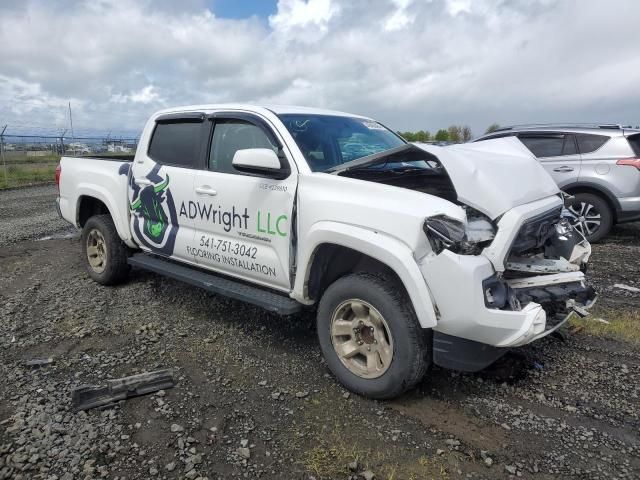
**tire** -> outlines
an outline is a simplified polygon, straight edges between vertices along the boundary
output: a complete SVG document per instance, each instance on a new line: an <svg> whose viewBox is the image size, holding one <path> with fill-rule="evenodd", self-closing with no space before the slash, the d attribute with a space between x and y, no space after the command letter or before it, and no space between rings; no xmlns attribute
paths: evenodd
<svg viewBox="0 0 640 480"><path fill-rule="evenodd" d="M379 275L364 273L356 273L340 278L328 287L320 301L317 314L317 328L320 346L328 367L341 384L353 392L375 399L387 399L395 397L415 386L423 377L431 361L430 330L425 331L419 324L408 297L403 288L395 282ZM338 352L352 351L357 348L359 352L348 358ZM370 362L376 368L368 368L370 357L375 359ZM364 317L364 326L360 323Z"/></svg>
<svg viewBox="0 0 640 480"><path fill-rule="evenodd" d="M569 210L574 217L572 220L572 224L588 241L593 243L597 242L607 235L613 226L614 220L613 212L606 200L597 195L589 193L578 193L574 195L575 198L568 207Z"/></svg>
<svg viewBox="0 0 640 480"><path fill-rule="evenodd" d="M89 218L83 228L81 239L82 245L82 256L85 267L90 277L95 281L103 285L113 285L121 282L128 276L129 268L127 261L129 254L129 249L120 238L110 215L98 215Z"/></svg>

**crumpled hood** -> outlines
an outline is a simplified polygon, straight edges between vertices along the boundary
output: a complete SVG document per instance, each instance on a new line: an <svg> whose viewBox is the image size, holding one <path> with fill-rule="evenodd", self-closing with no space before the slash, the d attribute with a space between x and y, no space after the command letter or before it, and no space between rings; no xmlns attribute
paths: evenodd
<svg viewBox="0 0 640 480"><path fill-rule="evenodd" d="M493 220L514 207L541 199L559 193L559 189L551 177L539 163L516 138L501 138L474 143L461 144L444 147L417 143L415 145L437 157L445 168L455 188L459 201L472 207L485 214Z"/></svg>

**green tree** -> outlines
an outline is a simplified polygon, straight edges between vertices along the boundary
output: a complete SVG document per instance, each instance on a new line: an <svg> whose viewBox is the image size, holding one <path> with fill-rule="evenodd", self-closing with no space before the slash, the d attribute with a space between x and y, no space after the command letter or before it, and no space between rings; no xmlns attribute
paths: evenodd
<svg viewBox="0 0 640 480"><path fill-rule="evenodd" d="M416 141L421 142L425 142L429 141L431 136L430 132L422 130L418 131L415 135L416 137Z"/></svg>
<svg viewBox="0 0 640 480"><path fill-rule="evenodd" d="M473 135L471 129L468 125L465 125L462 129L462 141L465 142L469 142L473 137Z"/></svg>
<svg viewBox="0 0 640 480"><path fill-rule="evenodd" d="M497 123L493 123L486 128L485 134L492 133L501 128L499 124Z"/></svg>
<svg viewBox="0 0 640 480"><path fill-rule="evenodd" d="M435 141L448 141L449 139L449 132L444 129L440 129L436 132L435 137L434 136Z"/></svg>
<svg viewBox="0 0 640 480"><path fill-rule="evenodd" d="M410 142L415 142L416 140L416 134L413 132L408 131L404 132L401 132L399 131L395 133L397 133L407 141Z"/></svg>
<svg viewBox="0 0 640 480"><path fill-rule="evenodd" d="M456 125L452 125L447 128L449 140L450 141L454 143L459 143L461 142L462 134L462 128Z"/></svg>

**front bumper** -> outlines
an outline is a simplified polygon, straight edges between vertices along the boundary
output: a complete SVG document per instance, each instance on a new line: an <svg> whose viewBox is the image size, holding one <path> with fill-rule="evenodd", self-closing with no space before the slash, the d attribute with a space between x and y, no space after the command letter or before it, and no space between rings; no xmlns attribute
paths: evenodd
<svg viewBox="0 0 640 480"><path fill-rule="evenodd" d="M500 348L521 346L548 335L568 319L574 305L580 308L590 308L596 300L595 292L585 284L583 272L571 272L522 278L506 281L522 305L522 309L487 308L483 282L496 274L491 263L485 256L461 256L444 249L438 256L431 257L420 264L421 271L433 295L439 314L438 324L433 331Z"/></svg>
<svg viewBox="0 0 640 480"><path fill-rule="evenodd" d="M490 261L482 256L461 256L446 250L421 265L421 270L434 296L439 315L438 325L433 328L433 362L442 367L471 372L480 370L490 365L512 348L522 346L540 339L554 332L567 322L575 312L574 307L581 311L590 308L596 301L596 292L585 284L583 272L572 272L510 280L508 284L516 298L524 305L520 310L508 310L486 307L483 281L495 275Z"/></svg>
<svg viewBox="0 0 640 480"><path fill-rule="evenodd" d="M640 197L625 197L621 198L618 198L619 208L616 213L616 221L619 223L623 223L635 221L640 220Z"/></svg>

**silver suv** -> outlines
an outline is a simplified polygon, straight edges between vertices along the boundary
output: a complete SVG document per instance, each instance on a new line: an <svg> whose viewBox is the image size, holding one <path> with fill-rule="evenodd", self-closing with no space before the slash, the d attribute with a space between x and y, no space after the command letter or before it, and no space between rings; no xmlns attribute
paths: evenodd
<svg viewBox="0 0 640 480"><path fill-rule="evenodd" d="M598 241L606 235L614 224L619 223L640 220L640 129L620 125L576 124L569 125L538 124L505 127L475 139L474 142L510 136L515 136L526 146L548 171L563 191L575 197L568 209L574 218L574 225L591 242Z"/></svg>

